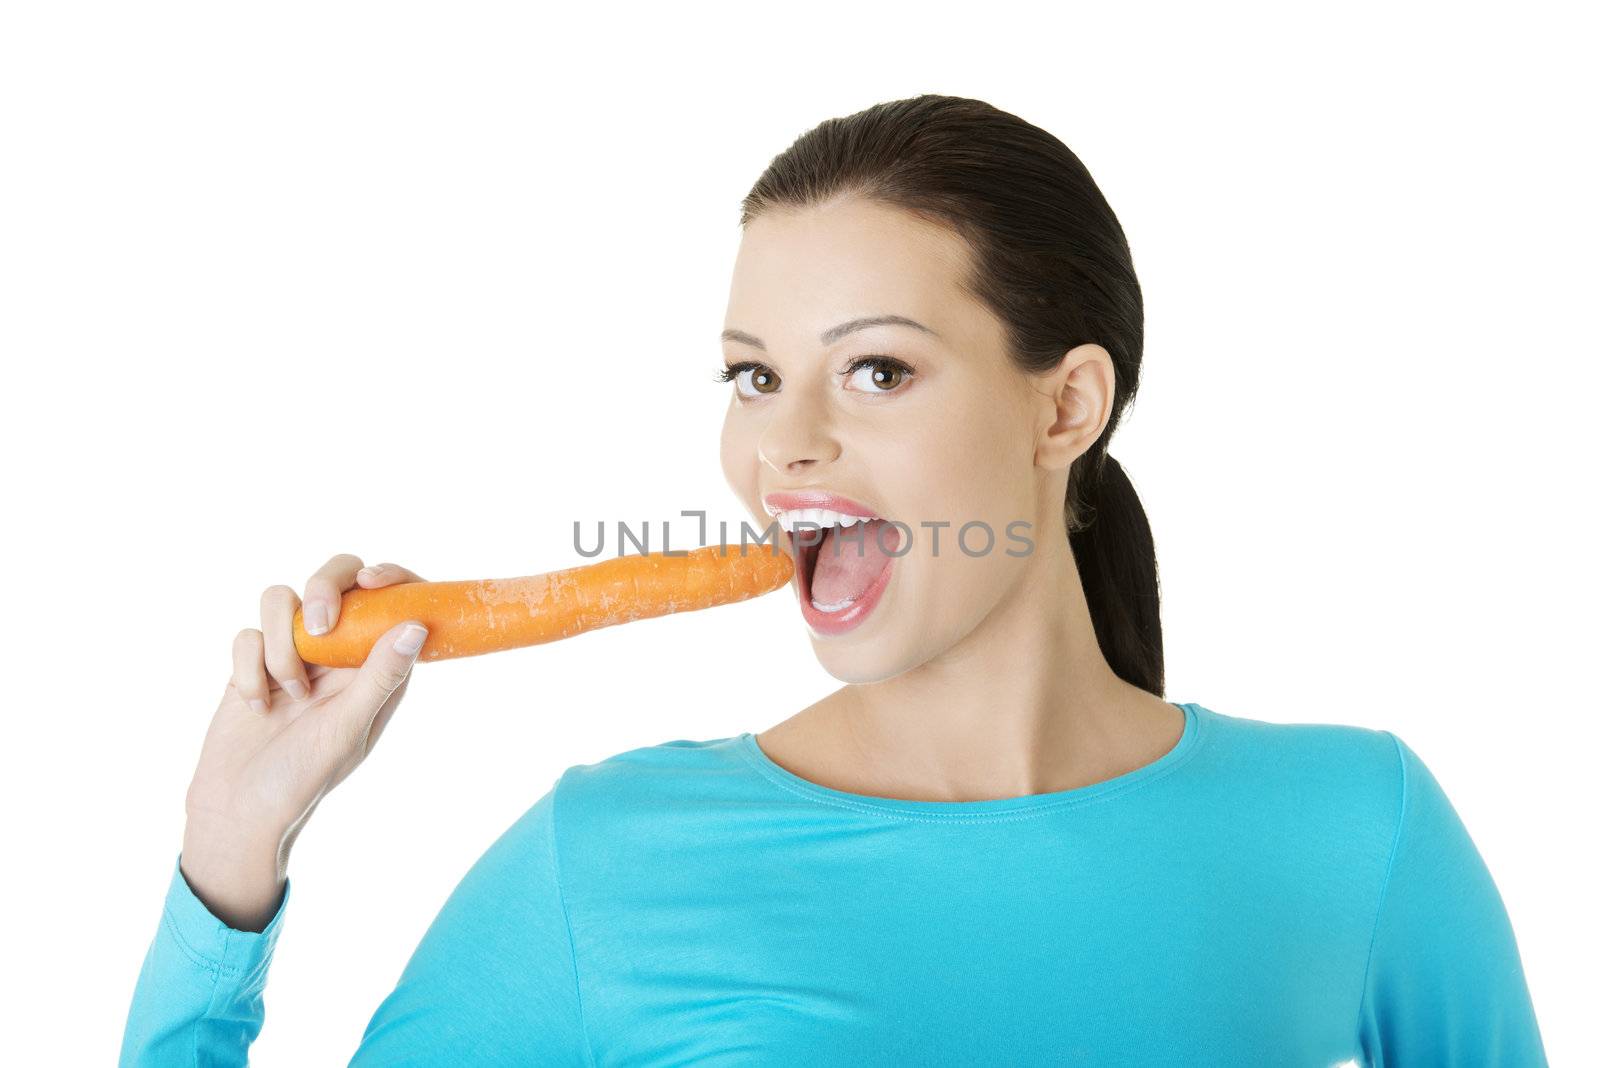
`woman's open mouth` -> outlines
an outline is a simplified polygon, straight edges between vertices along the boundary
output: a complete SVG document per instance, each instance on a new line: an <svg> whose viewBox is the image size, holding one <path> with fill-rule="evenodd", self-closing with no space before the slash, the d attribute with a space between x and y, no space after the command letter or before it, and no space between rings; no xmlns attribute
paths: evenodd
<svg viewBox="0 0 1600 1068"><path fill-rule="evenodd" d="M821 506L777 509L773 513L788 535L795 560L799 602L805 619L815 633L832 636L846 633L863 623L882 598L893 568L893 552L900 546L900 529L879 517L838 511Z"/></svg>

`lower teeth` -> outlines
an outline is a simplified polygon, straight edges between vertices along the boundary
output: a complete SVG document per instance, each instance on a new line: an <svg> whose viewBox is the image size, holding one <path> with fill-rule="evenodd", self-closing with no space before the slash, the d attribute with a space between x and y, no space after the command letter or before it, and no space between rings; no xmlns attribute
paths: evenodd
<svg viewBox="0 0 1600 1068"><path fill-rule="evenodd" d="M850 598L837 602L824 604L819 602L813 597L811 602L814 608L822 612L829 613L838 612L856 602L854 598Z"/></svg>

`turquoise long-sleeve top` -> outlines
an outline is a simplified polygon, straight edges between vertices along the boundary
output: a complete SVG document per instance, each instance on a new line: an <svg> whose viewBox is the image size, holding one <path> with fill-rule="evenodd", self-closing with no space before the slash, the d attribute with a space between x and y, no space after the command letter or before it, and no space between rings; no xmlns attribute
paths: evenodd
<svg viewBox="0 0 1600 1068"><path fill-rule="evenodd" d="M965 802L898 800L844 792L805 780L768 758L752 735L661 742L567 769L464 876L369 1022L352 1065L920 1065L1533 1066L1547 1063L1512 927L1489 870L1433 774L1395 733L1344 725L1267 723L1188 704L1181 740L1158 760L1106 781L1060 792ZM262 933L232 931L210 915L175 869L161 922L136 985L122 1052L123 1065L242 1065L263 1020L263 989L289 897Z"/></svg>

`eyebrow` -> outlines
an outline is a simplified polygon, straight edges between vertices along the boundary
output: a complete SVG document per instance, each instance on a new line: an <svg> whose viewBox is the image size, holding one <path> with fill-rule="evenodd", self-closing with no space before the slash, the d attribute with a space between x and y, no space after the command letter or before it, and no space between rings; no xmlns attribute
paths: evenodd
<svg viewBox="0 0 1600 1068"><path fill-rule="evenodd" d="M917 329L935 337L939 336L937 332L917 321L904 316L888 314L854 319L837 325L823 332L818 338L824 344L830 344L855 331L881 325L901 325ZM734 328L722 331L721 340L744 343L765 351L765 345L761 340L746 332Z"/></svg>

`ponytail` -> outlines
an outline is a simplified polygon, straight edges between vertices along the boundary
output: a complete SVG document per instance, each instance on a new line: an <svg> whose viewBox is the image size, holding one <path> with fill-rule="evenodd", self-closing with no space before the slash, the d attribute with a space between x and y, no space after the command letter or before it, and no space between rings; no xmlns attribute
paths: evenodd
<svg viewBox="0 0 1600 1068"><path fill-rule="evenodd" d="M1113 672L1123 680L1159 696L1164 694L1164 664L1157 565L1151 528L1136 491L1118 460L1098 449L1098 461L1084 456L1087 472L1069 496L1066 513L1070 543L1100 648Z"/></svg>

